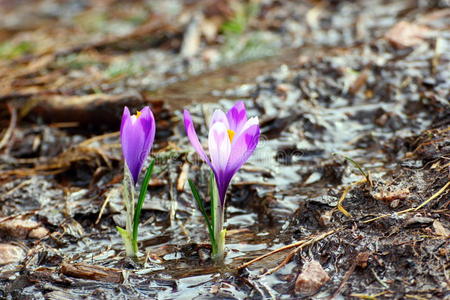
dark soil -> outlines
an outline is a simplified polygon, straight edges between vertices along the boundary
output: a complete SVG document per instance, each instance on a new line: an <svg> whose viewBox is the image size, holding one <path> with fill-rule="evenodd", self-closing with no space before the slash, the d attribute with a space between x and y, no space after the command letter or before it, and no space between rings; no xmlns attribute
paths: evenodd
<svg viewBox="0 0 450 300"><path fill-rule="evenodd" d="M0 1L0 217L0 299L8 299L388 299L450 299L449 237L450 233L450 96L450 9L448 1L207 1L158 0L154 1L13 1ZM211 263L207 232L187 184L185 174L206 189L209 171L191 148L182 126L182 108L190 109L202 140L208 135L205 125L215 108L229 109L236 100L244 100L250 115L260 118L262 137L254 156L236 175L227 196L227 256L223 267ZM127 258L115 226L124 224L120 191L123 165L118 132L121 114L125 104L133 111L150 104L157 120L157 138L152 154L157 160L149 198L145 201L139 243L143 256L137 262ZM307 293L297 280L310 261L317 261L329 278ZM282 247L286 249L252 262L256 258Z"/></svg>

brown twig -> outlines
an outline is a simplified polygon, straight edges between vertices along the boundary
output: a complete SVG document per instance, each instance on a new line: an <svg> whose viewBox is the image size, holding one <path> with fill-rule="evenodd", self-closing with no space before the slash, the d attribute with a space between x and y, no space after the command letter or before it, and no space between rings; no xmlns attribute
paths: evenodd
<svg viewBox="0 0 450 300"><path fill-rule="evenodd" d="M289 249L294 248L301 246L302 246L302 248L308 245L310 245L325 238L330 235L335 233L341 230L343 228L340 228L332 230L326 232L319 235L314 236L309 239L296 242L286 246L281 247L270 252L260 256L254 259L239 266L238 266L237 270L242 269L248 267L248 266L257 262L264 259L265 258L275 254Z"/></svg>
<svg viewBox="0 0 450 300"><path fill-rule="evenodd" d="M369 182L370 186L372 186L370 179L366 179L371 175L367 175L367 176L360 180L351 184L345 188L337 204L337 209L346 216L348 217L352 217L352 215L344 208L342 204L346 197L348 193L351 189L352 187L361 184L365 184L363 183ZM364 175L366 174L364 173L363 173Z"/></svg>
<svg viewBox="0 0 450 300"><path fill-rule="evenodd" d="M374 221L387 217L395 215L400 215L404 213L409 212L415 209L413 208L410 208L397 212L386 214L381 215L371 219L363 221L362 223L364 224L373 222Z"/></svg>
<svg viewBox="0 0 450 300"><path fill-rule="evenodd" d="M372 273L373 274L375 279L385 288L387 289L390 287L382 280L381 280L374 270L375 269L370 269Z"/></svg>
<svg viewBox="0 0 450 300"><path fill-rule="evenodd" d="M348 217L352 217L352 216L342 205L343 201L345 200L346 196L351 188L353 186L349 185L344 190L337 204L337 209L346 216Z"/></svg>
<svg viewBox="0 0 450 300"><path fill-rule="evenodd" d="M101 207L97 218L95 222L95 224L97 224L99 223L101 219L107 204L109 203L111 197L111 193L108 193L108 194L103 202Z"/></svg>
<svg viewBox="0 0 450 300"><path fill-rule="evenodd" d="M279 265L275 267L270 269L263 274L264 276L267 275L274 273L283 267L288 263L289 263L296 253L306 245L304 244L300 246L291 251Z"/></svg>
<svg viewBox="0 0 450 300"><path fill-rule="evenodd" d="M436 198L446 190L450 185L450 181L449 181L437 192L414 209L416 211L426 205L431 201Z"/></svg>
<svg viewBox="0 0 450 300"><path fill-rule="evenodd" d="M377 297L379 297L389 293L391 293L391 291L387 290L389 291L384 291L376 294L374 295L369 295L357 293L353 293L349 295L352 297L356 297L361 299L372 300L377 300Z"/></svg>

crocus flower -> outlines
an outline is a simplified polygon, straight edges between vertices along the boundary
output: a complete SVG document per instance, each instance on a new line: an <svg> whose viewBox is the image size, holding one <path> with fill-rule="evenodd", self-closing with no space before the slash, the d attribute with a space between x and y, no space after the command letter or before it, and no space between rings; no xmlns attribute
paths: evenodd
<svg viewBox="0 0 450 300"><path fill-rule="evenodd" d="M145 107L134 115L130 115L129 109L125 106L122 118L120 132L120 136L123 155L127 166L132 176L134 185L136 185L140 172L151 148L152 147L155 135L155 119L149 107Z"/></svg>
<svg viewBox="0 0 450 300"><path fill-rule="evenodd" d="M245 104L241 101L235 104L226 114L220 110L216 110L213 115L210 124L208 139L208 144L210 157L208 157L198 139L190 113L184 109L184 123L186 132L189 139L196 151L200 156L211 168L214 174L216 180L221 206L224 206L226 191L231 180L234 175L239 169L249 158L257 147L260 134L259 122L257 117L247 118Z"/></svg>

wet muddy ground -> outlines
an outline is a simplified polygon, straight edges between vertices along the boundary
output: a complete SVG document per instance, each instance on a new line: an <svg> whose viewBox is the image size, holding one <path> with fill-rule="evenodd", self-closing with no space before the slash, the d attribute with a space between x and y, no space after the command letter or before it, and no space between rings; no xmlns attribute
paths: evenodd
<svg viewBox="0 0 450 300"><path fill-rule="evenodd" d="M139 1L101 1L0 1L0 255L0 298L9 299L378 299L446 299L450 297L449 237L450 233L450 112L449 108L450 68L450 9L448 1ZM254 157L237 173L227 196L227 257L222 268L211 263L207 232L188 187L187 178L196 179L199 186L206 188L209 170L192 150L183 130L181 109L186 107L192 112L200 137L207 137L206 125L214 108L229 109L236 100L244 100L250 115L260 117L262 137ZM150 104L157 120L157 138L152 154L157 160L155 175L150 184L150 197L145 201L139 242L143 254L138 263L126 258L115 225L123 226L121 187L123 161L117 132L124 104L135 110Z"/></svg>

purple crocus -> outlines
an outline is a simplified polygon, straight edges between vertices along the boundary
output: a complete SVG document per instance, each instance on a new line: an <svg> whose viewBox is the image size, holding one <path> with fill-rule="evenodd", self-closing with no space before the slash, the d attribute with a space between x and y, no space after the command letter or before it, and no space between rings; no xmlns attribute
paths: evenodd
<svg viewBox="0 0 450 300"><path fill-rule="evenodd" d="M213 115L211 120L208 139L208 143L210 159L206 154L198 139L190 113L184 109L184 124L187 135L192 145L200 156L211 168L215 176L217 184L221 206L224 206L226 191L231 180L234 175L239 169L249 158L257 147L260 134L259 122L257 117L247 118L246 108L243 102L239 100L226 114L220 110L216 110Z"/></svg>
<svg viewBox="0 0 450 300"><path fill-rule="evenodd" d="M151 148L154 140L156 127L154 117L149 107L147 106L140 111L139 111L134 115L130 115L129 109L125 106L122 118L120 132L120 136L123 155L127 166L132 176L134 185L136 184L141 170Z"/></svg>

